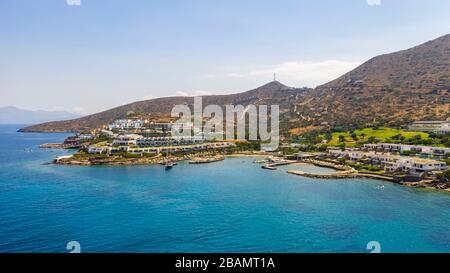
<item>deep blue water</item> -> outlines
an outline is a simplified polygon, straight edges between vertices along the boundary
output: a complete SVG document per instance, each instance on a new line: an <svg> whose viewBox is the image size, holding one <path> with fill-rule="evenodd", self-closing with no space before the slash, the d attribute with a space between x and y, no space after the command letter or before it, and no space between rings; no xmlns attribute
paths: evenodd
<svg viewBox="0 0 450 273"><path fill-rule="evenodd" d="M370 241L380 241L382 252L450 252L450 194L413 189L381 181L356 179L346 181L314 180L286 174L284 170L271 171L262 169L249 158L230 158L221 162L202 165L180 164L167 173L161 166L104 167L58 166L45 164L56 156L69 153L69 151L37 149L38 144L63 140L65 134L26 134L16 133L17 126L0 126L0 252L66 252L66 242L74 240L80 242L82 252L368 252L365 245ZM383 191L376 187L382 184L386 185Z"/></svg>

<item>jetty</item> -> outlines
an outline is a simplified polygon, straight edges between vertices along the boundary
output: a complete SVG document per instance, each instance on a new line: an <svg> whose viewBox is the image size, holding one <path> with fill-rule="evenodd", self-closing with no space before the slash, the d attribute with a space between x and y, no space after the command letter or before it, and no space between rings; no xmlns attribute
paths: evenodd
<svg viewBox="0 0 450 273"><path fill-rule="evenodd" d="M394 178L394 177L383 175L376 174L362 173L355 172L349 171L344 171L338 172L331 174L321 174L309 173L301 171L288 170L287 173L305 177L313 178L326 179L338 179L359 178L366 178L383 180L391 182L397 182Z"/></svg>
<svg viewBox="0 0 450 273"><path fill-rule="evenodd" d="M266 159L262 159L260 160L254 160L254 163L259 163L257 164L262 163L266 163L270 160Z"/></svg>
<svg viewBox="0 0 450 273"><path fill-rule="evenodd" d="M45 143L40 145L39 144L39 148L46 149L77 149L81 147L81 145L70 144L62 143Z"/></svg>
<svg viewBox="0 0 450 273"><path fill-rule="evenodd" d="M297 163L297 161L285 160L278 160L280 161L275 161L272 163L261 166L263 169L276 170L277 170L277 166L289 165L290 164Z"/></svg>

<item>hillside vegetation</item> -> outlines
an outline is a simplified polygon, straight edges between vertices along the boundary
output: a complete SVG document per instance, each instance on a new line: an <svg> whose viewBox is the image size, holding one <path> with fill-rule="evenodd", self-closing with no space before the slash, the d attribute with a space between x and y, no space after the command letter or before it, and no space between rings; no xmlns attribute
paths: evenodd
<svg viewBox="0 0 450 273"><path fill-rule="evenodd" d="M356 130L352 132L336 132L332 134L332 139L328 144L331 146L338 146L344 142L347 147L355 147L359 143L370 143L381 142L396 143L394 142L402 143L419 139L424 140L429 139L429 134L422 132L416 132L406 131L399 129L389 128L384 127L376 129L370 128L365 128L360 130Z"/></svg>

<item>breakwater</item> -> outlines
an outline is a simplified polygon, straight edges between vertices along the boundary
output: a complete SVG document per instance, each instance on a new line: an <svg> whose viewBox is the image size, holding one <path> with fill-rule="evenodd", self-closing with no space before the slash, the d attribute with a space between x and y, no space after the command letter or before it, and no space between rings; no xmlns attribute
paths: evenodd
<svg viewBox="0 0 450 273"><path fill-rule="evenodd" d="M260 167L264 168L262 169L277 170L277 168L275 167L280 166L292 164L298 162L296 161L279 161L281 162L276 162L268 164L266 164Z"/></svg>
<svg viewBox="0 0 450 273"><path fill-rule="evenodd" d="M392 182L396 182L396 181L393 177L382 175L363 173L357 173L349 171L337 172L333 174L317 174L300 171L289 170L287 173L305 177L313 178L326 179L338 179L359 178L366 178L383 180Z"/></svg>

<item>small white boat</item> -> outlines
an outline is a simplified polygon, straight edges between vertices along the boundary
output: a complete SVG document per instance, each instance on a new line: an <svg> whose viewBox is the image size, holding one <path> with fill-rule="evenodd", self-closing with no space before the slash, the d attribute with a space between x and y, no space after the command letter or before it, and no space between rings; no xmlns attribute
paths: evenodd
<svg viewBox="0 0 450 273"><path fill-rule="evenodd" d="M165 170L171 170L169 169L173 168L174 164L173 162L169 161L165 163Z"/></svg>

